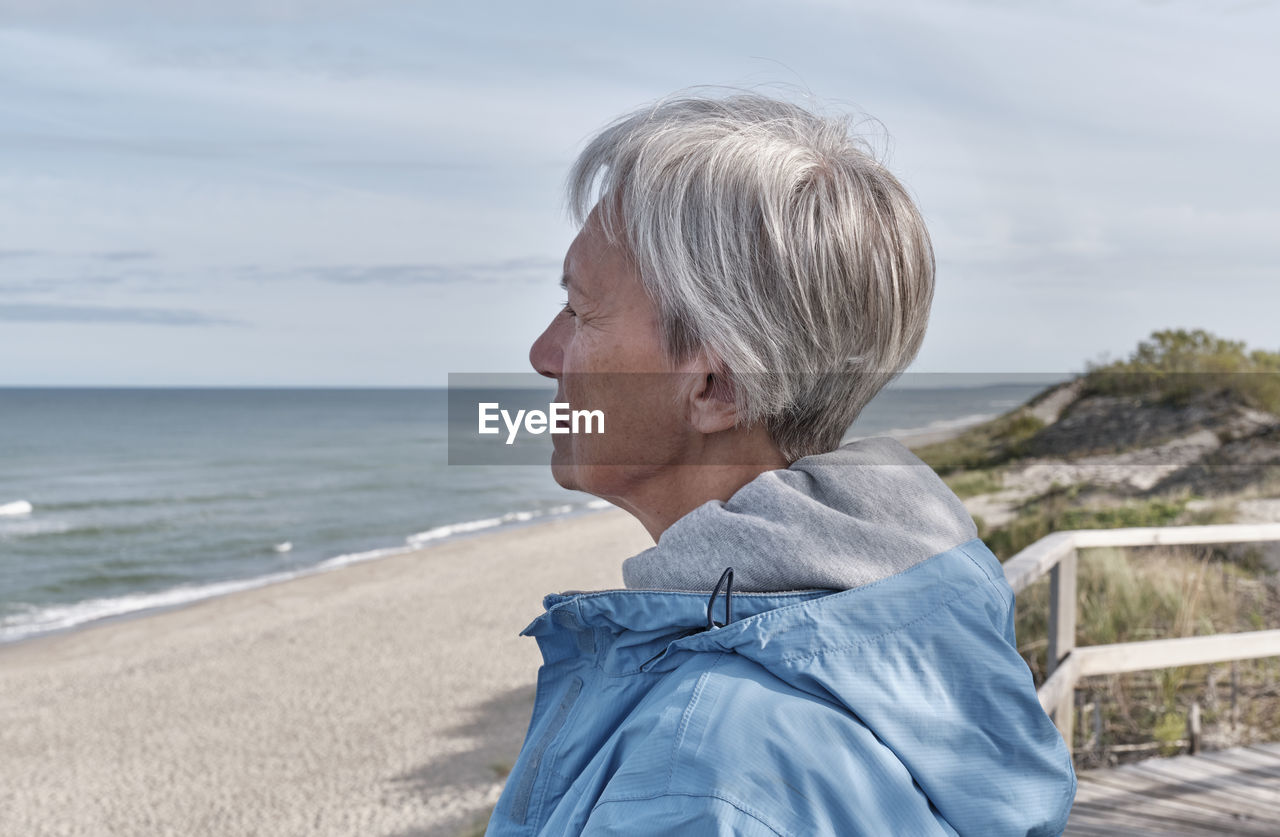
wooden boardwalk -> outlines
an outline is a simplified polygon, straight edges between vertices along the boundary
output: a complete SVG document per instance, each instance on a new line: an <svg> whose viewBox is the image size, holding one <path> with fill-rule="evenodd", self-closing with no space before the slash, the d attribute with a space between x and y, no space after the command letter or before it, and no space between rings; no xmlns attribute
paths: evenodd
<svg viewBox="0 0 1280 837"><path fill-rule="evenodd" d="M1280 835L1280 743L1269 743L1171 758L1154 758L1120 767L1080 772L1076 799L1065 835Z"/></svg>

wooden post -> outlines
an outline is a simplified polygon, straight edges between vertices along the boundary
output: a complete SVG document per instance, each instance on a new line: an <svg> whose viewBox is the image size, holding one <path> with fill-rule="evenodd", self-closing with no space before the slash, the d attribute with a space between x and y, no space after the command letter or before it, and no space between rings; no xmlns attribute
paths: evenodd
<svg viewBox="0 0 1280 837"><path fill-rule="evenodd" d="M1101 764L1102 752L1102 721L1101 700L1097 699L1094 703L1094 713L1093 718L1095 749L1095 756Z"/></svg>
<svg viewBox="0 0 1280 837"><path fill-rule="evenodd" d="M1046 677L1051 676L1075 646L1076 620L1076 584L1077 550L1071 548L1050 571L1050 598L1049 631L1046 670ZM1069 748L1073 745L1073 701L1063 700L1052 715Z"/></svg>
<svg viewBox="0 0 1280 837"><path fill-rule="evenodd" d="M1074 709L1075 715L1074 723L1075 727L1081 729L1083 737L1088 728L1085 722L1085 716L1087 697L1085 693L1077 690L1074 694L1074 701L1075 705ZM1081 745L1081 751L1089 748L1090 742L1082 740Z"/></svg>
<svg viewBox="0 0 1280 837"><path fill-rule="evenodd" d="M1076 585L1077 551L1072 549L1050 571L1050 600L1049 629L1046 677L1052 674L1065 657L1075 646L1076 612Z"/></svg>
<svg viewBox="0 0 1280 837"><path fill-rule="evenodd" d="M1196 755L1200 752L1201 726L1201 717L1200 706L1198 701L1192 703L1188 717L1188 724L1187 724L1189 744L1189 751L1191 755Z"/></svg>
<svg viewBox="0 0 1280 837"><path fill-rule="evenodd" d="M1233 730L1238 723L1239 714L1238 709L1238 661L1232 660L1230 669L1231 675L1231 719Z"/></svg>

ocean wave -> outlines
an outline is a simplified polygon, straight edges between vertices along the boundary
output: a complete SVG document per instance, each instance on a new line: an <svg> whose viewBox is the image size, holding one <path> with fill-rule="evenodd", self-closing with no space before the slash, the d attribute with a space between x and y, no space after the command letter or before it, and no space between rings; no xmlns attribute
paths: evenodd
<svg viewBox="0 0 1280 837"><path fill-rule="evenodd" d="M96 573L88 573L71 578L55 580L33 588L38 593L55 595L70 592L79 592L85 597L92 596L94 592L106 588L117 591L124 587L157 587L163 584L172 586L187 583L188 579L175 573L159 570L149 571L144 568L136 571L113 572L103 569Z"/></svg>
<svg viewBox="0 0 1280 837"><path fill-rule="evenodd" d="M53 519L27 519L8 519L0 520L0 539L9 539L62 534L72 531L71 525L65 521Z"/></svg>
<svg viewBox="0 0 1280 837"><path fill-rule="evenodd" d="M21 611L0 618L0 642L11 642L54 631L72 628L88 622L161 608L187 604L225 594L264 586L299 576L298 572L278 573L241 580L217 582L200 585L184 585L161 591L91 599L69 604L39 606L25 605Z"/></svg>
<svg viewBox="0 0 1280 837"><path fill-rule="evenodd" d="M542 509L510 512L503 515L442 525L408 536L404 546L390 547L340 555L326 560L318 565L318 569L327 570L365 561L412 552L441 540L488 530L503 526L524 523L537 519L563 516L577 512L581 508L569 503ZM607 501L591 500L580 507L592 510L612 506Z"/></svg>
<svg viewBox="0 0 1280 837"><path fill-rule="evenodd" d="M41 517L36 518L0 518L0 539L23 538L47 536L65 536L77 538L89 538L104 535L129 535L144 534L163 530L166 526L164 522L101 524L85 524L75 525L65 520Z"/></svg>
<svg viewBox="0 0 1280 837"><path fill-rule="evenodd" d="M406 540L406 544L411 547L419 547L429 542L462 534L466 534L508 524L528 522L543 517L562 516L573 512L576 508L571 504L564 504L544 509L510 512L500 516L444 525L411 535ZM612 505L606 501L594 500L584 504L584 508L593 509L603 508Z"/></svg>
<svg viewBox="0 0 1280 837"><path fill-rule="evenodd" d="M404 543L413 546L420 546L431 540L437 540L463 534L463 532L476 532L482 529L491 529L495 526L501 526L507 522L515 522L520 519L517 514L525 514L524 520L530 520L527 512L512 512L512 518L505 514L501 517L486 517L481 520L464 521L460 523L451 523L411 535L404 539Z"/></svg>
<svg viewBox="0 0 1280 837"><path fill-rule="evenodd" d="M31 514L33 510L33 506L29 501L23 500L14 501L0 504L0 517L23 516Z"/></svg>
<svg viewBox="0 0 1280 837"><path fill-rule="evenodd" d="M100 498L43 503L41 508L53 511L93 511L107 509L148 507L156 506L196 505L225 502L260 500L267 496L263 491L252 492L231 492L200 494L180 494L114 498Z"/></svg>
<svg viewBox="0 0 1280 837"><path fill-rule="evenodd" d="M340 568L356 563L403 554L415 551L415 547L405 546L397 546L339 555L325 560L316 566L316 570L325 571Z"/></svg>
<svg viewBox="0 0 1280 837"><path fill-rule="evenodd" d="M443 525L406 537L404 545L388 547L338 555L310 567L236 580L183 585L160 591L90 599L74 603L40 606L19 604L20 610L0 618L0 643L15 641L51 632L75 627L100 619L130 615L154 609L172 607L343 567L356 563L413 552L425 545L449 538L537 519L564 516L584 509L593 510L612 506L605 500L591 500L579 506L564 504L543 509L511 512L500 516Z"/></svg>

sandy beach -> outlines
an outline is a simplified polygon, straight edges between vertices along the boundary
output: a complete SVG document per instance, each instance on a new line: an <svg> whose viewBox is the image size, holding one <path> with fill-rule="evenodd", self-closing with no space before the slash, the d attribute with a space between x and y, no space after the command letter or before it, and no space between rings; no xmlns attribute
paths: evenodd
<svg viewBox="0 0 1280 837"><path fill-rule="evenodd" d="M534 641L517 635L541 610L541 596L552 591L619 587L621 559L653 544L641 526L625 513L613 510L482 535L202 602L183 608L0 647L0 835L456 835L483 817L500 793L502 773L517 754L530 713L539 655Z"/></svg>

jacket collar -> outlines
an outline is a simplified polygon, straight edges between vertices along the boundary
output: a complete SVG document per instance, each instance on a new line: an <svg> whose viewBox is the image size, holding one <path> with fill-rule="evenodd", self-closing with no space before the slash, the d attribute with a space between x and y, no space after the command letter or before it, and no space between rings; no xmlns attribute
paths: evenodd
<svg viewBox="0 0 1280 837"><path fill-rule="evenodd" d="M762 594L733 594L733 623L706 631L708 594L664 591L614 590L599 592L555 594L544 597L545 612L524 629L521 635L536 637L547 666L576 657L589 657L609 674L637 673L643 670L666 670L670 665L658 664L672 645L692 650L716 644L719 639L754 629L759 615L831 595L832 591L818 590Z"/></svg>

